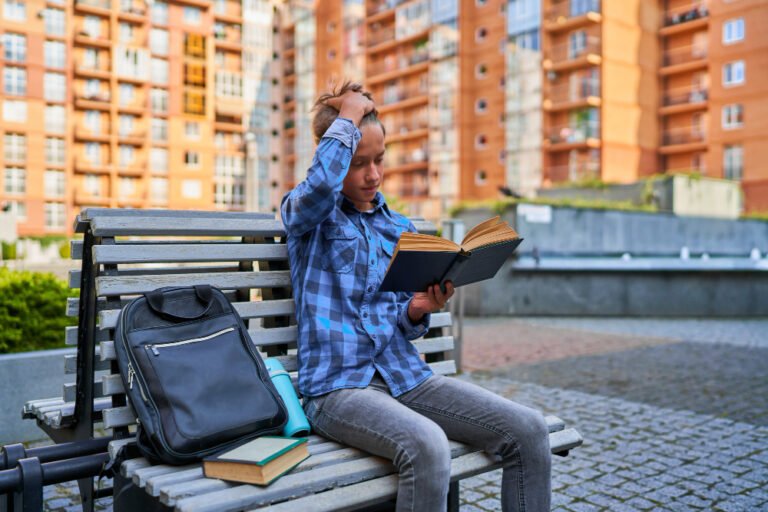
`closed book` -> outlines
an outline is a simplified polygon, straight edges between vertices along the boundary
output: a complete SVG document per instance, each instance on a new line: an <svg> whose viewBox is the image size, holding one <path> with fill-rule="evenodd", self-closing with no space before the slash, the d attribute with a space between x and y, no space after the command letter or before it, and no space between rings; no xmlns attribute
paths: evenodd
<svg viewBox="0 0 768 512"><path fill-rule="evenodd" d="M293 468L308 457L307 438L293 438L278 436L262 436L202 460L205 477L261 485L267 485Z"/></svg>
<svg viewBox="0 0 768 512"><path fill-rule="evenodd" d="M451 281L455 288L494 277L504 262L508 259L523 240L508 224L497 216L480 223L468 232L461 244L435 236L406 232L402 233L378 291L401 292L425 292L430 285Z"/></svg>

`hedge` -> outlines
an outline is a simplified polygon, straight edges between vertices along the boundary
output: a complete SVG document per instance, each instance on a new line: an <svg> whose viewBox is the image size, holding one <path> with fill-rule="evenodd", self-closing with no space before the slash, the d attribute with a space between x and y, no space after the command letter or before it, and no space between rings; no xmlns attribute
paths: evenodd
<svg viewBox="0 0 768 512"><path fill-rule="evenodd" d="M66 298L78 296L78 291L70 289L66 284L52 274L26 271L12 271L4 267L0 267L0 353L9 353L58 348L64 348L64 327L76 324L76 318L66 317Z"/></svg>

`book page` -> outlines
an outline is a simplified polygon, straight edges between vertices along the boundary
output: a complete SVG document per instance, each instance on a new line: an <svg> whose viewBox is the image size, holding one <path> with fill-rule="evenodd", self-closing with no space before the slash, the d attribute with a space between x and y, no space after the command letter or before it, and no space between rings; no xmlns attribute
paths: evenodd
<svg viewBox="0 0 768 512"><path fill-rule="evenodd" d="M482 232L496 225L500 222L500 216L496 216L492 218L482 222L471 229L465 236L462 242L462 245L472 240L476 236Z"/></svg>
<svg viewBox="0 0 768 512"><path fill-rule="evenodd" d="M458 252L459 248L458 244L446 239L430 235L407 232L403 232L398 242L396 251L453 251Z"/></svg>

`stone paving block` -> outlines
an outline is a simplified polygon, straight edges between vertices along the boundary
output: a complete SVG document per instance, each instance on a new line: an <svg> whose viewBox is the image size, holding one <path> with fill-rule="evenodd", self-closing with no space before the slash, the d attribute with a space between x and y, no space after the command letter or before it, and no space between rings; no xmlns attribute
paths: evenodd
<svg viewBox="0 0 768 512"><path fill-rule="evenodd" d="M500 500L494 498L490 498L477 502L476 505L484 510L491 511L501 511L501 505Z"/></svg>
<svg viewBox="0 0 768 512"><path fill-rule="evenodd" d="M639 497L635 497L627 502L627 504L637 509L642 510L649 510L655 508L656 506L655 504L643 498Z"/></svg>
<svg viewBox="0 0 768 512"><path fill-rule="evenodd" d="M573 502L568 507L571 511L576 512L595 512L600 510L600 508L592 504L584 502Z"/></svg>
<svg viewBox="0 0 768 512"><path fill-rule="evenodd" d="M461 491L460 496L461 500L465 502L474 503L486 498L486 495L475 491L470 489L466 489Z"/></svg>

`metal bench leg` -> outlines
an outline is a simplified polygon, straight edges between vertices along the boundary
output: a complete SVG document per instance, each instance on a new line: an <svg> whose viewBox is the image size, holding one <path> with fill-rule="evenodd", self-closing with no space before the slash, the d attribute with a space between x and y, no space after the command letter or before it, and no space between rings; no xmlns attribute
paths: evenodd
<svg viewBox="0 0 768 512"><path fill-rule="evenodd" d="M26 458L18 461L18 467L20 468L22 477L22 489L14 494L14 512L42 512L43 508L43 477L41 464L37 458Z"/></svg>
<svg viewBox="0 0 768 512"><path fill-rule="evenodd" d="M460 492L459 485L459 481L455 481L450 484L449 488L447 508L447 512L459 512L459 508L460 502L459 498Z"/></svg>

